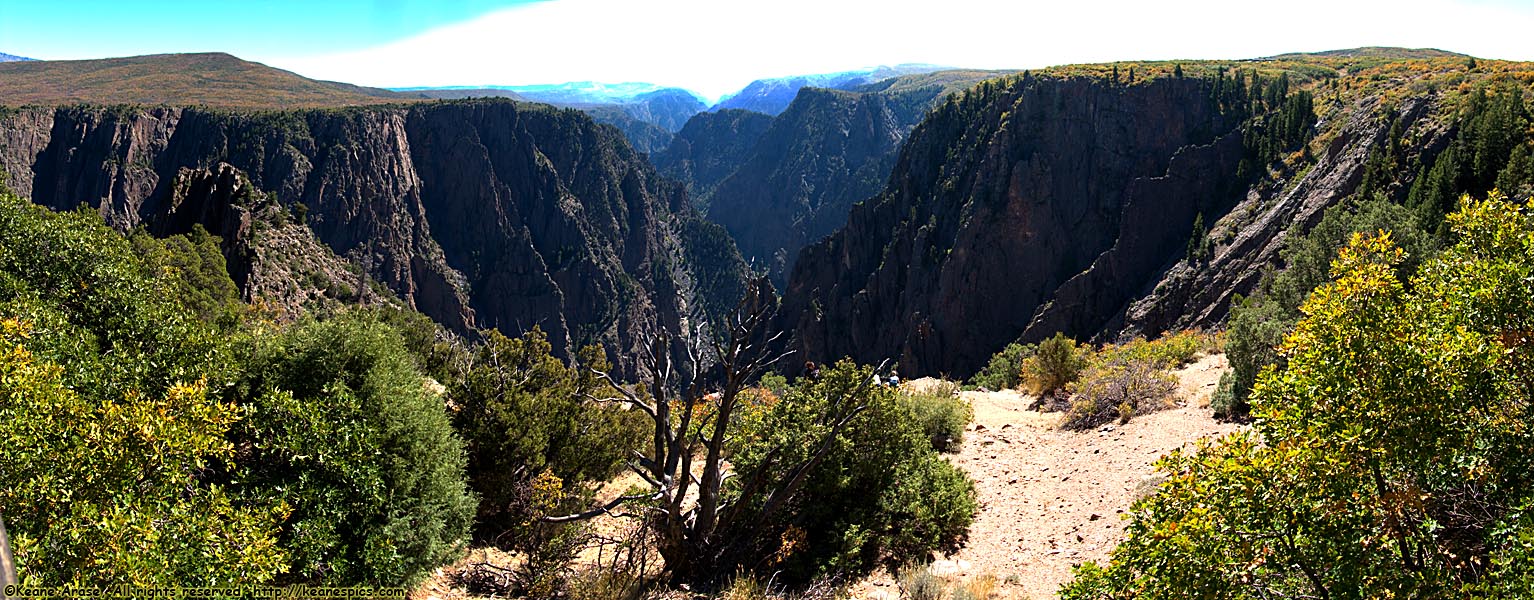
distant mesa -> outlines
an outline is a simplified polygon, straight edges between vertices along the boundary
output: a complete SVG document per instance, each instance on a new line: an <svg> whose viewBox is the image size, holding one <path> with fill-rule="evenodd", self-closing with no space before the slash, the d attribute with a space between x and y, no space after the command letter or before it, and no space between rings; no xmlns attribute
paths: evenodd
<svg viewBox="0 0 1534 600"><path fill-rule="evenodd" d="M107 104L170 105L202 105L225 108L256 109L313 108L387 103L419 99L423 96L334 82L319 81L223 53L199 53L191 54L165 54L89 60L48 61L29 60L0 62L0 102L10 105Z"/></svg>
<svg viewBox="0 0 1534 600"><path fill-rule="evenodd" d="M1295 60L1320 57L1335 58L1372 58L1390 60L1422 60L1440 58L1468 58L1470 55L1430 48L1367 47L1349 49L1344 49L1307 53L1289 53L1255 60Z"/></svg>

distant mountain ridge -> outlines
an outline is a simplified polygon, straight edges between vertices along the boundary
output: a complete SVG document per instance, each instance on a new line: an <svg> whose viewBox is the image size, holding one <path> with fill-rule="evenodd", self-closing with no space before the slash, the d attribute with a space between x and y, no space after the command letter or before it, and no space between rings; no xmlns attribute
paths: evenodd
<svg viewBox="0 0 1534 600"><path fill-rule="evenodd" d="M559 107L583 110L599 122L617 127L637 150L648 153L657 152L670 143L674 134L693 116L709 108L698 95L688 90L645 83L625 83L572 82L560 84L521 86L455 87L426 87L394 88L396 92L417 94L436 99L492 98L499 97L550 104Z"/></svg>
<svg viewBox="0 0 1534 600"><path fill-rule="evenodd" d="M1375 58L1393 60L1452 58L1469 58L1470 55L1431 48L1404 48L1371 46L1364 47L1315 52L1289 53L1254 60L1264 61L1269 60L1291 60L1311 58Z"/></svg>
<svg viewBox="0 0 1534 600"><path fill-rule="evenodd" d="M20 61L0 62L0 104L16 106L74 104L203 105L226 108L255 109L312 108L388 103L423 99L424 96L334 82L316 80L223 53L198 53L194 54L166 54L104 59L57 61Z"/></svg>
<svg viewBox="0 0 1534 600"><path fill-rule="evenodd" d="M609 83L586 81L552 84L524 85L444 86L405 87L390 88L394 91L410 93L422 93L432 97L465 94L488 95L502 97L511 97L559 105L624 103L642 101L644 96L664 91L680 92L692 96L702 103L702 98L685 89L642 82Z"/></svg>
<svg viewBox="0 0 1534 600"><path fill-rule="evenodd" d="M35 61L36 59L29 58L0 52L0 62L16 62Z"/></svg>
<svg viewBox="0 0 1534 600"><path fill-rule="evenodd" d="M723 98L709 110L740 109L774 115L782 113L796 97L800 89L807 87L848 90L902 76L948 70L952 68L923 64L903 64L892 67L882 66L867 69L821 74L802 75L756 80L740 91Z"/></svg>

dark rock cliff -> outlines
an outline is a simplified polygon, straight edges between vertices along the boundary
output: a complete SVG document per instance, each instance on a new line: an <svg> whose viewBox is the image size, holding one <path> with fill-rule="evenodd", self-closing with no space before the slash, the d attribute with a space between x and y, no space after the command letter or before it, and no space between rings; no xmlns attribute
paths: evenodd
<svg viewBox="0 0 1534 600"><path fill-rule="evenodd" d="M306 222L313 238L426 314L459 331L496 326L510 336L540 325L560 352L579 344L600 343L631 374L636 336L654 327L681 333L698 307L725 305L746 285L740 255L692 210L680 185L660 177L612 128L598 125L582 113L514 102L483 100L353 109L244 114L200 110L78 107L11 111L0 117L0 161L14 190L54 209L88 203L120 230L143 225L158 233L176 233L198 222L225 236L231 263L252 259L240 227L250 228L249 213L271 204ZM261 293L248 282L272 279L254 263L230 265L247 283L247 296Z"/></svg>
<svg viewBox="0 0 1534 600"><path fill-rule="evenodd" d="M1436 94L1405 98L1398 106L1385 107L1376 97L1366 97L1344 111L1342 127L1307 171L1256 186L1209 229L1214 251L1208 262L1175 261L1103 330L1101 338L1159 334L1168 330L1221 327L1235 295L1251 294L1268 266L1281 264L1280 251L1289 237L1309 230L1319 222L1327 209L1355 192L1360 185L1371 152L1384 145L1393 122L1389 115L1397 115L1410 143L1402 144L1409 163L1421 163L1421 155L1434 156L1449 142L1450 132L1434 115L1443 112ZM1410 183L1410 170L1399 175Z"/></svg>
<svg viewBox="0 0 1534 600"><path fill-rule="evenodd" d="M734 109L696 115L665 151L654 156L658 170L687 183L696 203L713 221L724 225L740 244L742 252L781 289L802 248L843 226L851 206L878 193L886 184L901 144L932 107L948 95L1005 72L952 70L889 78L875 84L859 84L854 91L799 87L791 105L774 117Z"/></svg>
<svg viewBox="0 0 1534 600"><path fill-rule="evenodd" d="M701 210L706 210L715 187L747 161L753 148L775 119L769 115L743 110L729 109L715 112L701 113L691 118L664 150L651 156L651 160L662 173L685 183L694 202Z"/></svg>
<svg viewBox="0 0 1534 600"><path fill-rule="evenodd" d="M912 95L865 94L804 87L789 108L776 118L752 149L744 163L712 191L708 209L709 219L724 226L736 239L744 256L767 270L777 285L782 285L800 249L843 226L850 206L876 193L885 184L900 144L926 111L934 94Z"/></svg>
<svg viewBox="0 0 1534 600"><path fill-rule="evenodd" d="M789 279L780 326L793 330L806 359L825 362L845 355L866 363L894 357L906 373L970 375L998 348L1018 338L1037 339L1061 331L1082 339L1098 333L1181 252L1197 212L1218 212L1234 203L1239 193L1227 177L1241 158L1240 116L1222 112L1211 98L1209 82L1199 79L1162 79L1125 87L1095 78L1044 79L1025 77L979 87L940 106L909 136L883 192L852 209L845 228L802 251Z"/></svg>
<svg viewBox="0 0 1534 600"><path fill-rule="evenodd" d="M693 116L706 110L707 106L694 93L678 88L664 88L630 97L617 97L577 87L538 90L498 88L480 88L410 89L408 93L431 99L456 100L476 98L506 98L523 101L544 103L563 108L575 108L585 112L598 122L618 127L636 150L647 153L657 152L667 147L673 136Z"/></svg>

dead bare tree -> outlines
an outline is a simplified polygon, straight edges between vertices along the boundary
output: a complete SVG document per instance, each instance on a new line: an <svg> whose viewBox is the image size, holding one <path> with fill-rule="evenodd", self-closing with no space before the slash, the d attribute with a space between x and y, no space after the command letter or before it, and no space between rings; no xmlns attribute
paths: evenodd
<svg viewBox="0 0 1534 600"><path fill-rule="evenodd" d="M648 493L624 496L582 513L544 519L551 522L570 522L610 513L625 503L640 503L644 508L624 513L647 521L655 536L657 548L673 581L708 584L719 574L732 574L744 545L754 539L766 522L802 489L808 475L822 462L847 424L866 408L872 384L870 380L831 404L818 421L827 425L826 433L812 445L813 450L795 464L785 465L782 449L770 449L764 460L748 474L727 472L726 463L731 425L739 416L741 391L793 351L773 351L780 335L767 331L777 308L765 286L752 285L725 325L724 339L708 343L712 356L703 352L704 343L695 336L683 341L684 360L674 360L671 337L662 331L647 336L640 359L650 374L643 394L614 380L609 373L596 371L619 395L592 401L624 403L646 414L654 426L650 451L636 454L628 466L652 488ZM740 477L739 492L728 493L725 483L730 477ZM693 465L701 459L701 474Z"/></svg>

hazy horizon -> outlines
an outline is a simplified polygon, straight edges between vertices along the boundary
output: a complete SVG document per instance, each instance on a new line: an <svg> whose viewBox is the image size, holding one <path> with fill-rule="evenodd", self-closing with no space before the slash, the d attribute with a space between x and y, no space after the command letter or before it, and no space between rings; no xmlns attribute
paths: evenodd
<svg viewBox="0 0 1534 600"><path fill-rule="evenodd" d="M981 69L1026 69L1064 64L1138 60L1236 59L1371 46L1433 48L1493 59L1534 60L1525 32L1534 28L1534 6L1511 0L1415 0L1342 3L1300 0L1280 6L1239 6L1208 0L1153 3L1118 1L996 4L979 0L955 0L945 3L785 0L770 4L718 3L705 0L450 0L344 0L319 4L288 0L210 5L181 0L122 2L87 0L66 6L32 0L13 0L0 7L0 52L40 59L82 59L162 53L220 51L314 78L378 87L509 87L573 82L644 83L690 90L712 102L758 79L838 72L914 63Z"/></svg>

